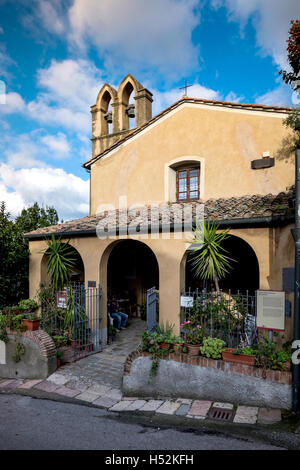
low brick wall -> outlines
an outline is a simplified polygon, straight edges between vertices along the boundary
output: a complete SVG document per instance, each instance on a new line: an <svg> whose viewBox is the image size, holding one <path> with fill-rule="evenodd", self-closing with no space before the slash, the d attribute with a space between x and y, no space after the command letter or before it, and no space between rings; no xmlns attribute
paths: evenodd
<svg viewBox="0 0 300 470"><path fill-rule="evenodd" d="M200 356L192 356L182 353L168 353L161 361L156 375L149 384L149 374L152 362L150 353L135 351L129 355L124 365L123 390L127 395L152 396L164 396L194 398L236 402L240 404L276 408L291 409L291 390L292 376L291 372L267 370L252 366L210 359Z"/></svg>
<svg viewBox="0 0 300 470"><path fill-rule="evenodd" d="M38 330L34 331L28 331L17 334L8 330L8 337L9 341L6 344L1 341L0 368L0 378L7 378L34 379L45 379L57 369L57 357L55 344L49 335L44 330ZM23 345L26 351L19 362L15 362L12 357L15 353L18 338Z"/></svg>

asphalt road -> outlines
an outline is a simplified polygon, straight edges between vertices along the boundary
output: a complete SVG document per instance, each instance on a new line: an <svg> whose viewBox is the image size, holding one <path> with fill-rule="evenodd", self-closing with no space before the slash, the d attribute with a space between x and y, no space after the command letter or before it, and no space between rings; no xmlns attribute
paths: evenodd
<svg viewBox="0 0 300 470"><path fill-rule="evenodd" d="M218 433L202 431L204 432L183 431L171 428L163 429L131 423L127 423L104 410L81 405L58 402L17 395L0 395L0 450L141 450L270 450L279 449L271 445L230 437Z"/></svg>

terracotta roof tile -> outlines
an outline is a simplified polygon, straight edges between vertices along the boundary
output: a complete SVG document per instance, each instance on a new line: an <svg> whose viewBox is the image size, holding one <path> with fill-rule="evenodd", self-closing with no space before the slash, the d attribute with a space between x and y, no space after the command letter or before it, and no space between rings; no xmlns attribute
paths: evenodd
<svg viewBox="0 0 300 470"><path fill-rule="evenodd" d="M133 210L120 210L105 212L101 215L97 216L88 216L52 226L45 227L25 234L28 238L45 235L58 234L62 236L65 234L75 234L83 231L90 232L94 235L98 223L105 220L109 227L124 228L129 226L133 221L137 224L137 217L141 225L147 226L150 222L154 225L162 225L168 222L168 215L171 209L170 223L181 223L181 219L176 217L176 208L181 210L186 206L190 212L190 216L194 222L196 213L199 208L200 201L195 202L184 203L167 203L152 207L147 205ZM287 192L282 192L277 195L250 195L239 197L212 199L205 201L204 206L204 216L210 220L221 221L235 219L251 219L291 213L289 206L289 199L291 199L294 193L294 189L290 188Z"/></svg>

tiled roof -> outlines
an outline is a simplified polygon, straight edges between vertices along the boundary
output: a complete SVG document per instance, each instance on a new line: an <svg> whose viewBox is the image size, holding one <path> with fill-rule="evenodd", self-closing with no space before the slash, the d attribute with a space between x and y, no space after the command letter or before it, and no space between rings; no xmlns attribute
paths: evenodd
<svg viewBox="0 0 300 470"><path fill-rule="evenodd" d="M169 112L178 107L184 102L203 104L215 106L231 107L232 108L271 112L282 112L286 113L292 109L285 107L270 106L258 104L253 104L239 103L229 102L217 100L212 100L197 98L184 97L179 100L171 105L149 120L140 126L134 129L130 130L119 140L106 149L98 155L94 156L82 165L85 168L90 168L91 164L98 160L101 157L120 145L125 141L137 134Z"/></svg>
<svg viewBox="0 0 300 470"><path fill-rule="evenodd" d="M168 214L171 213L170 222L172 224L182 223L181 212L185 206L194 222L200 202L190 202L188 203L174 203L162 204L156 207L146 206L132 210L120 210L105 212L99 216L89 216L52 226L41 228L26 234L25 237L32 238L40 236L48 236L52 234L67 235L78 235L83 232L89 234L94 235L99 222L106 222L108 227L127 228L134 220L135 226L137 223L137 217L142 226L148 227L151 221L152 226L156 226L160 227L168 222ZM292 198L294 191L292 187L286 192L282 192L277 195L257 195L216 199L212 199L205 201L204 208L204 215L206 219L214 220L220 222L228 220L237 220L262 218L280 215L285 215L293 213L289 206L289 199Z"/></svg>

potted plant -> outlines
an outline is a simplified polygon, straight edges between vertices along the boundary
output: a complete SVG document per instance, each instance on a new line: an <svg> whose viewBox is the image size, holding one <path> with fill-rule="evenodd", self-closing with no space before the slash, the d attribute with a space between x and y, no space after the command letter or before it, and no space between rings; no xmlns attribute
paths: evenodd
<svg viewBox="0 0 300 470"><path fill-rule="evenodd" d="M183 338L179 337L174 337L173 340L173 346L174 352L179 353L181 353L183 349L184 342Z"/></svg>
<svg viewBox="0 0 300 470"><path fill-rule="evenodd" d="M38 330L40 325L41 319L34 312L32 313L28 313L22 320L22 324L26 327L27 331L34 331Z"/></svg>
<svg viewBox="0 0 300 470"><path fill-rule="evenodd" d="M22 324L26 327L26 329L30 331L34 331L39 329L41 319L40 319L36 313L36 311L38 307L38 305L36 301L32 299L25 299L20 301L18 305L21 309L23 311L24 317L22 320Z"/></svg>
<svg viewBox="0 0 300 470"><path fill-rule="evenodd" d="M290 347L286 348L279 348L276 343L266 338L262 338L262 340L257 344L256 357L256 363L259 367L263 367L265 369L281 370L285 371L289 371L291 367L291 362L292 352Z"/></svg>
<svg viewBox="0 0 300 470"><path fill-rule="evenodd" d="M202 347L201 345L200 348L200 354L208 358L216 359L220 359L222 356L222 352L224 348L225 344L225 342L219 338L207 337L208 338L204 338Z"/></svg>
<svg viewBox="0 0 300 470"><path fill-rule="evenodd" d="M190 355L199 355L199 349L202 343L203 333L203 331L201 325L197 324L196 324L190 320L187 320L181 324L181 328L183 329L185 340L185 344L187 349L187 353Z"/></svg>
<svg viewBox="0 0 300 470"><path fill-rule="evenodd" d="M246 348L225 348L222 353L222 357L224 361L229 362L233 362L248 365L253 365L255 364L256 356L256 351L253 349L249 347L244 347Z"/></svg>
<svg viewBox="0 0 300 470"><path fill-rule="evenodd" d="M165 328L163 324L159 325L157 325L156 330L153 334L157 343L159 344L160 349L169 350L173 342L172 337L173 325L169 325L167 321Z"/></svg>

